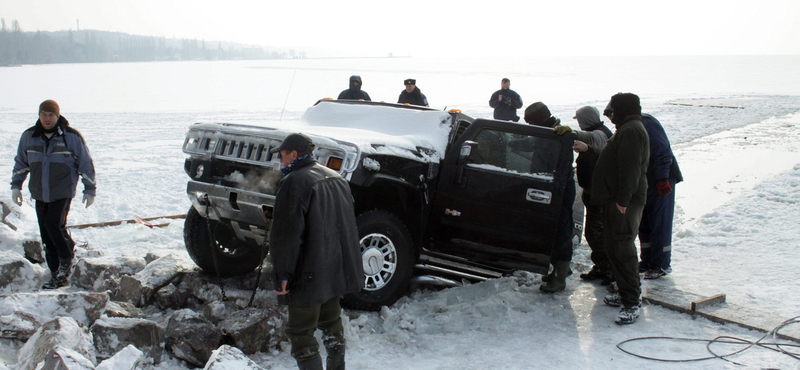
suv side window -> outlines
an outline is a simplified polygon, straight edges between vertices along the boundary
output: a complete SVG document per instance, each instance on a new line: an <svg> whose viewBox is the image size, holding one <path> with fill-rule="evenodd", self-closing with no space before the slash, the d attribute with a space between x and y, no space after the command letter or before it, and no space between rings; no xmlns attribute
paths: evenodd
<svg viewBox="0 0 800 370"><path fill-rule="evenodd" d="M478 143L477 150L470 154L468 161L470 166L493 170L502 170L513 173L535 177L540 180L553 181L560 148L560 142L554 140L533 136L488 129L484 129L473 139Z"/></svg>

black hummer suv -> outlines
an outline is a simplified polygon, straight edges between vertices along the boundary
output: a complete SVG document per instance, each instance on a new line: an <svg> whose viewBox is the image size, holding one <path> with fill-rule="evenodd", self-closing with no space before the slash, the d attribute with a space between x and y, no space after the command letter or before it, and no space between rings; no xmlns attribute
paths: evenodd
<svg viewBox="0 0 800 370"><path fill-rule="evenodd" d="M454 109L448 112L423 107L361 101L321 100L309 109L298 122L277 122L262 126L219 123L197 123L190 127L184 144L185 170L190 178L187 189L192 205L186 217L184 233L186 248L196 264L209 273L227 276L246 274L259 266L269 244L264 240L270 222L280 163L276 155L270 153L289 133L302 132L314 140L319 163L338 171L350 184L354 196L366 284L363 291L343 297L345 307L372 310L391 304L406 293L410 283L450 286L502 276L518 269L546 274L566 182L572 180L572 132L559 137L550 129L504 121L473 119ZM583 217L583 207L575 204L575 235L579 238Z"/></svg>

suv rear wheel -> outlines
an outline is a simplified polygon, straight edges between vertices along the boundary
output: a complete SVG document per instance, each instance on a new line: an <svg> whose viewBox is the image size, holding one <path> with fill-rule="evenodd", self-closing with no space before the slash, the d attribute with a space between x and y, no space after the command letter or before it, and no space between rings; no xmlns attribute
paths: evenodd
<svg viewBox="0 0 800 370"><path fill-rule="evenodd" d="M407 292L413 269L414 254L411 237L405 225L396 217L387 211L373 210L360 214L357 220L365 279L365 288L359 292L345 295L342 302L345 307L363 310L378 310L383 306L391 305Z"/></svg>
<svg viewBox="0 0 800 370"><path fill-rule="evenodd" d="M184 238L187 251L194 262L207 273L215 276L218 274L222 277L243 275L255 269L260 264L261 252L259 247L256 243L239 240L228 225L212 220L208 220L197 212L192 206L187 213L184 228ZM216 242L209 236L209 225ZM216 257L218 271L213 262Z"/></svg>

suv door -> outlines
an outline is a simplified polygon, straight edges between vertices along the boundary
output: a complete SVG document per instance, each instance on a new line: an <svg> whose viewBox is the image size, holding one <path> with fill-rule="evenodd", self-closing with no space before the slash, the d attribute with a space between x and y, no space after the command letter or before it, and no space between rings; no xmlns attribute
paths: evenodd
<svg viewBox="0 0 800 370"><path fill-rule="evenodd" d="M566 181L571 181L573 133L557 136L552 129L494 120L476 120L449 149L443 164L432 209L430 234L432 242L428 250L468 259L473 262L501 269L521 269L546 274L557 227ZM463 146L471 149L468 155L461 155Z"/></svg>

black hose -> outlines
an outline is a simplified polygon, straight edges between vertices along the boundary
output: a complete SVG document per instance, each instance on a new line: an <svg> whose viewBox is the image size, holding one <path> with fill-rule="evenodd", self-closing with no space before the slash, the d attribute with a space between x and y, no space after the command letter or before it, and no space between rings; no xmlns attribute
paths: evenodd
<svg viewBox="0 0 800 370"><path fill-rule="evenodd" d="M644 359L663 362L671 362L675 363L703 361L713 359L721 359L730 363L742 366L748 366L728 359L728 357L738 354L755 347L778 352L795 359L800 360L800 352L794 352L790 351L785 347L800 348L800 344L792 344L772 342L764 342L765 339L771 335L777 337L779 330L791 325L800 323L800 316L796 316L780 324L757 340L751 341L739 338L727 336L719 336L710 340L695 338L684 338L664 336L656 336L632 338L621 342L616 345L618 349L627 354ZM705 357L692 358L682 359L668 359L649 356L639 354L627 349L623 348L625 344L645 340L663 340L697 342L706 342L706 349L712 355ZM711 347L714 343L729 344L736 344L745 345L744 348L725 354L719 354L713 351Z"/></svg>

